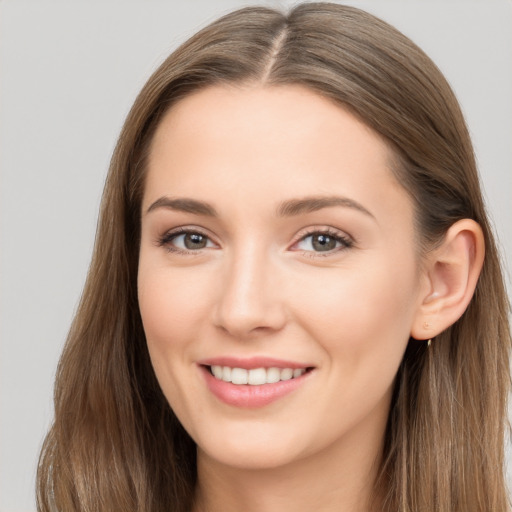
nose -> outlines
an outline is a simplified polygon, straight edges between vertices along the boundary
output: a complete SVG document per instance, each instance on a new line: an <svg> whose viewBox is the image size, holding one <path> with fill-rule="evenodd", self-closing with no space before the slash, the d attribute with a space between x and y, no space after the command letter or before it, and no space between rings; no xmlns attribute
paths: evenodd
<svg viewBox="0 0 512 512"><path fill-rule="evenodd" d="M244 339L259 334L268 334L282 329L286 322L286 314L285 305L281 295L282 290L279 273L268 257L256 250L252 251L248 249L242 254L233 254L231 261L227 261L222 273L219 277L220 285L220 296L214 308L214 322L217 327L238 339Z"/></svg>

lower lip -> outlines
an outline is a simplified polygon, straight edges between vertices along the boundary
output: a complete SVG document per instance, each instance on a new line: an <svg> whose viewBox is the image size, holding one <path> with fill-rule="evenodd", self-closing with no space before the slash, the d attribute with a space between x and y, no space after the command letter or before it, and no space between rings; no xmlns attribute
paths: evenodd
<svg viewBox="0 0 512 512"><path fill-rule="evenodd" d="M229 405L242 408L256 408L263 407L291 393L302 385L312 372L308 371L302 376L275 383L258 385L237 385L218 379L211 374L209 368L201 366L206 382L208 389L220 400Z"/></svg>

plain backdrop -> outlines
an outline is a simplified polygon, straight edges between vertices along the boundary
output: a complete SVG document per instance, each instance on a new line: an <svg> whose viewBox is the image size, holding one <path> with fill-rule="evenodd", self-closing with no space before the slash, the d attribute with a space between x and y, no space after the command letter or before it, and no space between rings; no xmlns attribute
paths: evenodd
<svg viewBox="0 0 512 512"><path fill-rule="evenodd" d="M235 8L256 3L237 0L140 1L98 1L0 0L0 202L1 269L0 280L0 512L35 512L34 481L39 449L52 417L52 387L56 366L85 278L93 244L98 206L111 153L126 113L149 74L181 41L215 18ZM395 25L422 47L434 59L453 86L462 104L474 141L488 206L505 254L512 255L512 3L506 0L374 1L350 2L374 13ZM264 2L272 6L289 7L293 1Z"/></svg>

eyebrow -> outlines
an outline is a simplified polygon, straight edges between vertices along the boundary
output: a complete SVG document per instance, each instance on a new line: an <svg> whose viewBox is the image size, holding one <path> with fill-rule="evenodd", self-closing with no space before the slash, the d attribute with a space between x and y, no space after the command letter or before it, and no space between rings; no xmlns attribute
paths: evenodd
<svg viewBox="0 0 512 512"><path fill-rule="evenodd" d="M199 215L214 217L218 216L216 210L209 203L188 198L171 198L164 196L158 199L150 205L146 212L147 213L159 208L164 208Z"/></svg>
<svg viewBox="0 0 512 512"><path fill-rule="evenodd" d="M375 219L374 215L372 213L359 203L349 198L338 196L314 196L298 199L293 199L285 201L278 207L277 211L278 217L291 216L313 212L326 208L338 206L351 208L363 213Z"/></svg>
<svg viewBox="0 0 512 512"><path fill-rule="evenodd" d="M297 199L293 199L287 200L281 203L276 210L277 217L288 217L317 211L326 208L340 206L354 209L368 216L375 218L372 213L359 203L349 198L338 196L313 196ZM147 213L157 209L162 208L211 217L217 217L218 215L214 207L206 202L188 198L170 198L166 196L162 196L150 205L146 212Z"/></svg>

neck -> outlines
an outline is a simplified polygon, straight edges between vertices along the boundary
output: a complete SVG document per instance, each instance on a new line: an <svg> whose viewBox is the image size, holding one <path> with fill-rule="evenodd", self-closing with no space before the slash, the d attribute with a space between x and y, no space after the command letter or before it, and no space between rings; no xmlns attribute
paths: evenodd
<svg viewBox="0 0 512 512"><path fill-rule="evenodd" d="M315 510L345 512L367 512L380 509L378 496L374 492L375 484L382 457L383 429L380 436L359 431L328 447L323 451L282 466L259 469L227 466L211 458L199 449L198 454L198 483L193 511L198 512L276 512L286 510L297 512L308 512Z"/></svg>

